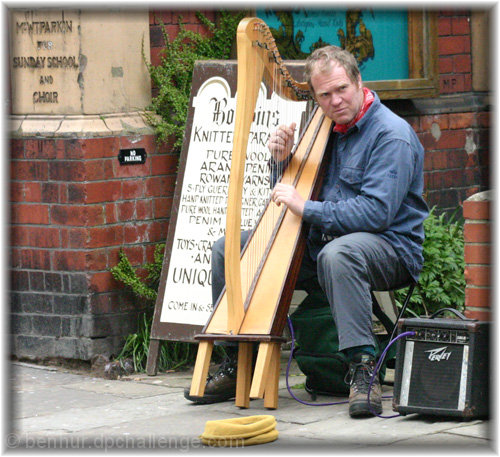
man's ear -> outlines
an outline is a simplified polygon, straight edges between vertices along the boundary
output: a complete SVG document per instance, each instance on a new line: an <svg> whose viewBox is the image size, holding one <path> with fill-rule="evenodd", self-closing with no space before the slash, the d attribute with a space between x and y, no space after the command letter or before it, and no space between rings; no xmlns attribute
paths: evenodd
<svg viewBox="0 0 500 457"><path fill-rule="evenodd" d="M357 80L358 78L358 88L361 89L363 84L362 81L361 75L359 73Z"/></svg>

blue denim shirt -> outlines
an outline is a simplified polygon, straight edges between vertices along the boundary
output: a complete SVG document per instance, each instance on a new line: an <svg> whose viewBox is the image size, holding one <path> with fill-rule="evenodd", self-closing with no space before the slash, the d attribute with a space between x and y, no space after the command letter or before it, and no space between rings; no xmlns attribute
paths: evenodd
<svg viewBox="0 0 500 457"><path fill-rule="evenodd" d="M318 201L306 201L302 219L311 225L308 238L309 253L314 260L325 243L337 236L360 231L376 233L391 244L413 278L417 280L423 264L422 245L424 238L423 222L428 214L428 208L423 198L423 170L424 150L416 134L409 124L382 104L375 92L375 99L365 115L345 134L332 132L329 162Z"/></svg>

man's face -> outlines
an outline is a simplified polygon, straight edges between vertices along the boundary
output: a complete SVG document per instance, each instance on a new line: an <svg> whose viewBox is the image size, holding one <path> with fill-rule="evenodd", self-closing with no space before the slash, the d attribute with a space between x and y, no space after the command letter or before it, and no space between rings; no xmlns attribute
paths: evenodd
<svg viewBox="0 0 500 457"><path fill-rule="evenodd" d="M364 99L361 78L355 83L351 80L342 66L332 63L324 72L317 69L313 70L311 81L314 91L316 100L327 117L331 118L336 124L345 124L351 121L356 115L360 109Z"/></svg>

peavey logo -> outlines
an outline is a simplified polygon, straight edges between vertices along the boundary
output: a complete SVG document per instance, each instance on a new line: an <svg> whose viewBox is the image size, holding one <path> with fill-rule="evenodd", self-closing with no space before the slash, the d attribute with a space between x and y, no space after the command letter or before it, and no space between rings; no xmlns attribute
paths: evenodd
<svg viewBox="0 0 500 457"><path fill-rule="evenodd" d="M428 353L429 353L428 359L431 361L436 361L438 362L442 360L448 360L451 354L451 350L450 352L446 352L447 348L446 346L444 347L438 348L430 350L424 351Z"/></svg>

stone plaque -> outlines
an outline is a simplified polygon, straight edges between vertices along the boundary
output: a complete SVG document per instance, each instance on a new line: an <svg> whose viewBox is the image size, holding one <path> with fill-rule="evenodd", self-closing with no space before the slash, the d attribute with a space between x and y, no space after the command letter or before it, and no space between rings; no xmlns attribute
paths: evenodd
<svg viewBox="0 0 500 457"><path fill-rule="evenodd" d="M80 41L79 36L80 20L78 11L62 10L15 10L11 13L11 39L10 66L12 89L12 110L14 114L26 113L37 114L64 114L79 113L81 104L79 86L80 67L85 64L80 57Z"/></svg>

